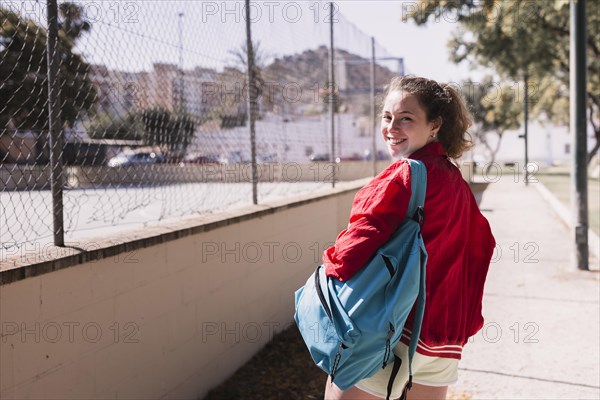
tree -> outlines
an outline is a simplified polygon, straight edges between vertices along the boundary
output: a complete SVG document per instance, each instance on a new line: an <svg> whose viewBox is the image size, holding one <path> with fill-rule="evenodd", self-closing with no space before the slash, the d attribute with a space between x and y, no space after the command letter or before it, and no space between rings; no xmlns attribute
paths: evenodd
<svg viewBox="0 0 600 400"><path fill-rule="evenodd" d="M489 153L491 158L490 163L486 166L491 167L500 148L503 135L507 130L518 129L522 115L522 108L515 99L515 93L513 89L506 85L502 86L493 82L493 78L489 76L484 78L482 83L474 82L470 80L466 81L461 84L462 91L474 120L474 125L471 132L475 139L484 145ZM489 139L489 133L493 133L498 137L494 147Z"/></svg>
<svg viewBox="0 0 600 400"><path fill-rule="evenodd" d="M254 68L253 71L257 84L261 87L265 84L264 80L262 76L262 70L266 65L267 61L270 57L262 50L260 40L252 43L253 57L253 64ZM233 50L229 50L229 54L233 56L235 65L245 71L247 71L247 64L248 52L247 43L243 42L238 49Z"/></svg>
<svg viewBox="0 0 600 400"><path fill-rule="evenodd" d="M418 6L413 8L407 17L420 25L427 23L430 18L451 18L459 23L459 28L449 43L451 59L456 62L468 61L476 65L494 68L501 76L521 82L527 76L537 100L544 99L535 103L532 111L533 115L544 116L550 120L563 122L569 117L565 116L564 99L568 98L569 74L570 7L567 0L513 0L509 1L487 0L478 1L468 0L421 0ZM588 110L597 143L588 155L588 164L600 150L600 29L600 1L587 1L588 53Z"/></svg>
<svg viewBox="0 0 600 400"><path fill-rule="evenodd" d="M262 99L265 108L269 110L273 110L273 103L270 95L263 96L263 94L266 82L263 76L263 71L270 57L262 50L260 41L256 41L252 43L253 65L252 73L254 78L255 86L254 91L249 92L251 95L256 96L257 99ZM248 90L245 83L247 79L248 63L248 47L246 42L243 42L238 49L233 50L229 50L229 54L233 56L235 65L242 70L245 74L244 84L245 90Z"/></svg>
<svg viewBox="0 0 600 400"><path fill-rule="evenodd" d="M192 117L188 115L174 115L168 110L161 108L144 109L140 113L141 120L144 127L144 140L148 145L166 147L174 158L178 158L183 156L194 135L196 123Z"/></svg>
<svg viewBox="0 0 600 400"><path fill-rule="evenodd" d="M343 104L339 91L336 85L332 84L328 79L320 91L322 96L323 112L327 112L332 105L334 108L334 112L336 113L340 112L341 105Z"/></svg>
<svg viewBox="0 0 600 400"><path fill-rule="evenodd" d="M64 33L65 44L71 49L74 47L76 40L80 37L83 32L87 32L91 30L91 25L88 21L84 20L81 6L74 3L67 2L59 5L59 23L63 33Z"/></svg>
<svg viewBox="0 0 600 400"><path fill-rule="evenodd" d="M161 147L169 151L171 157L182 157L194 137L196 124L204 122L187 114L180 115L163 108L151 108L128 114L125 118L117 117L108 113L97 113L86 126L89 136L96 139L140 140L147 145Z"/></svg>
<svg viewBox="0 0 600 400"><path fill-rule="evenodd" d="M219 120L222 128L229 128L237 126L244 126L247 118L247 99L243 96L246 79L244 72L236 68L227 67L216 76L218 95L217 101L212 100L212 107L209 113L209 118Z"/></svg>
<svg viewBox="0 0 600 400"><path fill-rule="evenodd" d="M0 6L0 79L3 83L0 87L0 96L3 100L0 110L0 129L17 129L43 131L48 130L48 114L47 63L46 52L47 32L34 21L23 17L7 8ZM73 3L62 3L59 8L58 48L60 64L61 104L60 116L63 122L72 127L79 114L86 111L94 104L96 97L96 90L88 76L89 64L78 54L73 51L74 45L83 32L91 30L89 23L83 20L80 6Z"/></svg>
<svg viewBox="0 0 600 400"><path fill-rule="evenodd" d="M105 112L95 114L91 120L85 124L87 133L92 139L106 139L129 140L141 140L144 136L144 126L139 114L129 114L125 117L118 117Z"/></svg>

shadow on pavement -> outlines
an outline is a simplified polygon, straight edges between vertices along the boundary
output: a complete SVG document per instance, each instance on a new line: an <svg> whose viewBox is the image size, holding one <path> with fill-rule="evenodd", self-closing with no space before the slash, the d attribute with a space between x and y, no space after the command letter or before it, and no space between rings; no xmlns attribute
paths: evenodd
<svg viewBox="0 0 600 400"><path fill-rule="evenodd" d="M483 198L483 194L489 184L489 182L470 182L469 185L475 197L478 206L480 205ZM490 211L492 210L488 210L486 211Z"/></svg>

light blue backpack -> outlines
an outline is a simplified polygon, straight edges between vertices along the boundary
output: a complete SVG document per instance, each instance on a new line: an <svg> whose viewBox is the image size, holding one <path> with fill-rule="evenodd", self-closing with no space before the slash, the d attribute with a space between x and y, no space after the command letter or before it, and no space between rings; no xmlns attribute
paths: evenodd
<svg viewBox="0 0 600 400"><path fill-rule="evenodd" d="M402 361L391 351L400 339L405 322L415 303L417 304L409 349L409 380L403 391L403 399L413 383L411 365L420 331L425 303L425 270L427 255L420 231L423 220L423 208L427 179L426 168L420 161L410 160L412 193L406 218L386 244L379 248L368 264L347 281L341 282L326 276L324 266L319 266L303 287L295 292L295 319L304 340L316 365L330 375L333 382L342 390L348 389L363 379L373 375L390 362L394 361L387 394L389 400L393 383Z"/></svg>

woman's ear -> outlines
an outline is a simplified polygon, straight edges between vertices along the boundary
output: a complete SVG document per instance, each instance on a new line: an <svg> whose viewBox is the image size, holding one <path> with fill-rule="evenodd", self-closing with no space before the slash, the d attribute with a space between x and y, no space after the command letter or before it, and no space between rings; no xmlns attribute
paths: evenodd
<svg viewBox="0 0 600 400"><path fill-rule="evenodd" d="M441 116L438 116L437 118L432 121L431 134L435 136L438 132L441 127L443 121Z"/></svg>

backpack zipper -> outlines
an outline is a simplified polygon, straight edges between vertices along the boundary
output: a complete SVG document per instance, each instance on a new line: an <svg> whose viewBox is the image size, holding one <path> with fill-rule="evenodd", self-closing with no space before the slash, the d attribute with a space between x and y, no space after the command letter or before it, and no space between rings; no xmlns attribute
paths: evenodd
<svg viewBox="0 0 600 400"><path fill-rule="evenodd" d="M391 352L391 339L395 332L395 329L392 323L390 323L390 329L386 337L386 345L383 362L382 368L385 368L387 364L387 361Z"/></svg>
<svg viewBox="0 0 600 400"><path fill-rule="evenodd" d="M337 370L341 357L341 353L343 349L347 348L347 346L345 346L343 342L341 342L336 354L334 360L331 371L331 380L333 383L335 376L335 374Z"/></svg>

